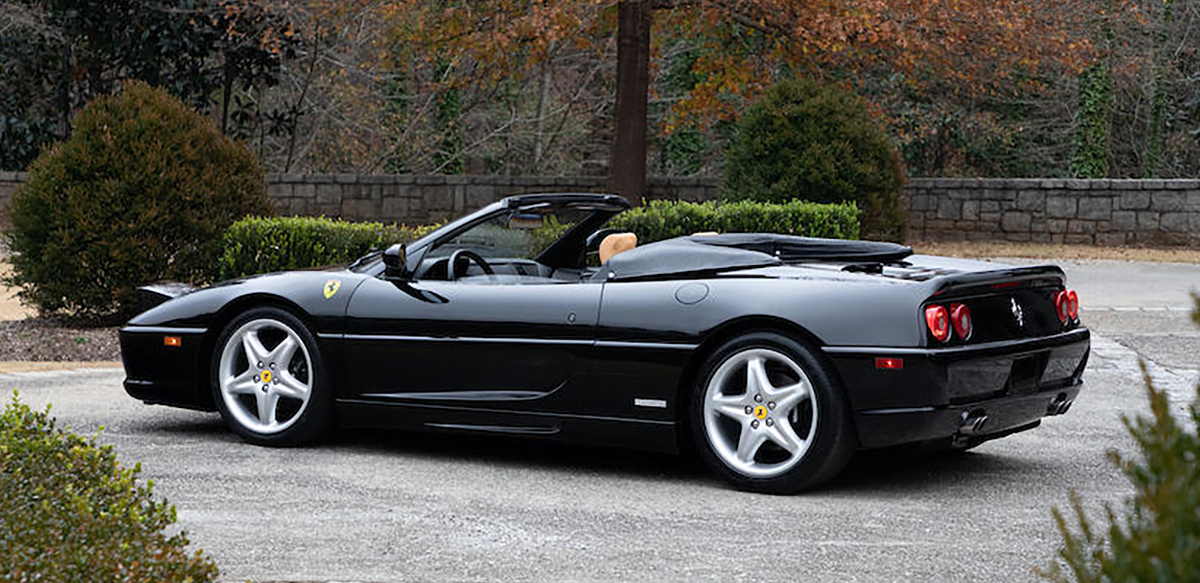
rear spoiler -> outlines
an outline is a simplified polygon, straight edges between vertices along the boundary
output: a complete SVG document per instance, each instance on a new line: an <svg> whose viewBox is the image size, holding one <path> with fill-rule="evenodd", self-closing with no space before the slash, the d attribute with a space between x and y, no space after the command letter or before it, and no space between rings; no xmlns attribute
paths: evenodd
<svg viewBox="0 0 1200 583"><path fill-rule="evenodd" d="M993 270L956 273L933 278L930 282L934 287L933 296L949 292L994 291L1009 289L1050 286L1061 286L1065 284L1065 274L1060 267L1053 265L1038 265L1040 266L1014 267Z"/></svg>
<svg viewBox="0 0 1200 583"><path fill-rule="evenodd" d="M200 289L188 284L173 282L161 282L137 288L135 298L139 311L146 311L165 302L188 294Z"/></svg>

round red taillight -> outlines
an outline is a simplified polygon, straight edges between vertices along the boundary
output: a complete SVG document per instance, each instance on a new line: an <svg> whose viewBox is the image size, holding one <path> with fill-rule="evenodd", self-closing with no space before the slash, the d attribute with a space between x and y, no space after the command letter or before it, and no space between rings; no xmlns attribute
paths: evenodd
<svg viewBox="0 0 1200 583"><path fill-rule="evenodd" d="M956 334L964 341L970 338L973 328L972 318L970 309L965 304L951 304L949 311L951 323Z"/></svg>
<svg viewBox="0 0 1200 583"><path fill-rule="evenodd" d="M940 342L944 342L948 341L951 335L951 325L949 319L949 314L945 307L938 305L930 305L925 310L925 319L930 333Z"/></svg>
<svg viewBox="0 0 1200 583"><path fill-rule="evenodd" d="M1079 312L1079 303L1077 293L1073 290L1067 292L1067 296L1068 314L1071 319L1077 319Z"/></svg>
<svg viewBox="0 0 1200 583"><path fill-rule="evenodd" d="M1065 291L1060 291L1055 296L1055 308L1056 314L1061 323L1066 324L1070 319L1070 303L1068 293Z"/></svg>

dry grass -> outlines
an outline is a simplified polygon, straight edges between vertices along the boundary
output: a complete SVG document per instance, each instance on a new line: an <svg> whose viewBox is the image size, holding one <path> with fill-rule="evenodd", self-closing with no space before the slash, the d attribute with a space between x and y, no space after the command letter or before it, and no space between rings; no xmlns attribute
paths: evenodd
<svg viewBox="0 0 1200 583"><path fill-rule="evenodd" d="M121 361L69 361L65 362L45 361L0 361L0 374L31 372L89 369L106 368L118 368L122 366Z"/></svg>
<svg viewBox="0 0 1200 583"><path fill-rule="evenodd" d="M1016 257L1044 259L1081 260L1108 260L1170 262L1200 264L1200 249L1188 248L1101 247L1097 246L1028 243L990 242L947 242L915 241L909 243L916 252L921 254L971 258Z"/></svg>
<svg viewBox="0 0 1200 583"><path fill-rule="evenodd" d="M0 286L0 321L19 320L35 316L37 311L22 304L15 295L16 291L15 289ZM11 272L11 264L6 261L0 261L0 277L7 277Z"/></svg>

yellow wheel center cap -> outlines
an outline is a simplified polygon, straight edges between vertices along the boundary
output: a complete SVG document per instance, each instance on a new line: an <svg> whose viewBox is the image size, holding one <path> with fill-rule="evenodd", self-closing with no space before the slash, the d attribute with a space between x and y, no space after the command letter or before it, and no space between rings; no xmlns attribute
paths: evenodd
<svg viewBox="0 0 1200 583"><path fill-rule="evenodd" d="M261 379L263 383L270 383L272 379L272 374L270 370L263 370L261 374Z"/></svg>
<svg viewBox="0 0 1200 583"><path fill-rule="evenodd" d="M768 415L768 408L762 405L758 405L754 410L754 416L760 420L765 419Z"/></svg>

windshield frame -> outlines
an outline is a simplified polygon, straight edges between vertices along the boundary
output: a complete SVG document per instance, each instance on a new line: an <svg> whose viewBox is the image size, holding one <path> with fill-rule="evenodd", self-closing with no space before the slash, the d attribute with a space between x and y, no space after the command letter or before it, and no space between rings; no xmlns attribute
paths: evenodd
<svg viewBox="0 0 1200 583"><path fill-rule="evenodd" d="M452 221L406 245L407 259L410 273L414 273L424 260L428 252L443 242L454 238L477 225L507 213L534 208L543 208L547 203L551 206L591 211L591 213L539 254L533 261L557 263L577 244L582 248L587 236L601 228L613 217L631 207L630 203L621 196L606 194L564 194L519 195L500 200ZM358 272L378 277L385 271L382 261L382 252L376 250L356 260Z"/></svg>

